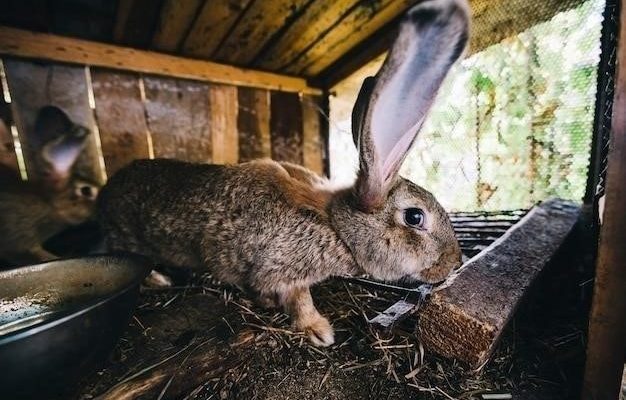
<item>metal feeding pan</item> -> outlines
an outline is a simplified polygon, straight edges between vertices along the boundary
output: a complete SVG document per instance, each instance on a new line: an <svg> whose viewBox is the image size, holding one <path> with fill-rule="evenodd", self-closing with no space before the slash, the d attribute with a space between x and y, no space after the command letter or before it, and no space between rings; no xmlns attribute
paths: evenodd
<svg viewBox="0 0 626 400"><path fill-rule="evenodd" d="M147 260L136 256L106 255L54 261L0 272L0 398L44 398L67 397L82 377L91 372L107 357L125 328L135 308L139 292L139 285L149 271Z"/></svg>

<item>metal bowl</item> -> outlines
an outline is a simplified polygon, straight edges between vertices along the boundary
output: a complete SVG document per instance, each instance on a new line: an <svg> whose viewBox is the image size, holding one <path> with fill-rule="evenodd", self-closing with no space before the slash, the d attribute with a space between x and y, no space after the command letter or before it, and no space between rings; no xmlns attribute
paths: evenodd
<svg viewBox="0 0 626 400"><path fill-rule="evenodd" d="M147 260L137 256L105 255L62 260L18 268L0 272L0 393L7 398L50 398L67 396L76 386L80 379L100 365L110 353L127 324L135 308L139 292L139 285L149 271Z"/></svg>

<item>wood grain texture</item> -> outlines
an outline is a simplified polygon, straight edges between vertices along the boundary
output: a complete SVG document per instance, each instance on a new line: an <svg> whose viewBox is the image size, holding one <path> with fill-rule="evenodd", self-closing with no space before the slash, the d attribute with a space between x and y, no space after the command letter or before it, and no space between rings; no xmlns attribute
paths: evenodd
<svg viewBox="0 0 626 400"><path fill-rule="evenodd" d="M304 79L241 68L205 61L196 60L146 51L47 34L38 33L0 26L0 54L12 56L58 61L75 64L87 65L173 77L228 84L311 94L321 94L321 90L309 87Z"/></svg>
<svg viewBox="0 0 626 400"><path fill-rule="evenodd" d="M135 159L148 158L149 154L147 135L148 130L145 118L144 106L141 99L139 85L139 77L135 74L117 72L92 68L92 82L95 100L97 117L101 140L102 152L104 157L106 170L109 177L122 167Z"/></svg>
<svg viewBox="0 0 626 400"><path fill-rule="evenodd" d="M151 43L151 47L160 51L173 52L177 51L196 16L203 1L201 0L165 0L161 10L159 20Z"/></svg>
<svg viewBox="0 0 626 400"><path fill-rule="evenodd" d="M150 42L160 14L161 5L161 1L153 0L119 0L113 34L115 42L133 47L146 47Z"/></svg>
<svg viewBox="0 0 626 400"><path fill-rule="evenodd" d="M324 175L324 166L323 155L324 141L322 135L323 116L321 110L321 99L317 96L301 96L302 110L302 116L303 126L302 130L303 144L303 166L315 172L320 175Z"/></svg>
<svg viewBox="0 0 626 400"><path fill-rule="evenodd" d="M549 19L558 13L575 7L581 4L582 0L565 1L551 0L543 2L541 7L528 7L528 3L522 0L512 1L499 1L471 1L470 5L472 13L472 27L468 55L474 54L509 37L513 36ZM402 16L401 12L396 18L392 19L379 29L373 32L363 34L364 39L331 63L326 65L321 71L315 73L315 77L311 81L314 85L330 88L388 50L396 36L396 29Z"/></svg>
<svg viewBox="0 0 626 400"><path fill-rule="evenodd" d="M278 161L286 161L301 165L303 164L302 133L302 108L298 94L272 91L271 94L270 130L271 134L272 158Z"/></svg>
<svg viewBox="0 0 626 400"><path fill-rule="evenodd" d="M619 5L621 26L619 29L616 70L616 82L611 127L611 135L606 177L605 201L596 266L593 296L589 325L589 333L582 399L614 399L619 397L626 352L626 248L626 188L624 184L626 180L626 25L626 2L622 0Z"/></svg>
<svg viewBox="0 0 626 400"><path fill-rule="evenodd" d="M228 34L215 53L212 58L218 61L236 65L245 65L251 62L262 50L271 37L278 32L281 27L289 25L303 11L309 0L275 0L273 1L255 1L246 10L242 17Z"/></svg>
<svg viewBox="0 0 626 400"><path fill-rule="evenodd" d="M237 117L238 101L237 88L233 86L221 85L211 85L209 89L210 117L210 127L212 134L212 162L218 164L233 164L238 162L239 149L237 127Z"/></svg>
<svg viewBox="0 0 626 400"><path fill-rule="evenodd" d="M146 97L145 105L148 121L148 126L151 133L154 152L155 157L173 158L195 162L210 162L212 154L211 149L211 138L209 108L209 86L205 83L168 78L152 77L143 77Z"/></svg>
<svg viewBox="0 0 626 400"><path fill-rule="evenodd" d="M65 112L73 122L90 129L91 133L85 142L85 146L75 165L75 171L81 175L96 182L102 182L101 172L98 159L97 139L93 132L94 123L92 110L89 106L86 75L83 67L60 65L39 64L15 59L5 59L4 64L8 82L11 93L13 117L17 126L24 156L25 165L29 178L38 179L41 175L41 166L36 163L36 155L44 144L52 138L37 137L34 127L38 112L41 107L49 105L57 106Z"/></svg>
<svg viewBox="0 0 626 400"><path fill-rule="evenodd" d="M408 9L416 1L406 0L383 0L376 2L364 2L353 8L351 12L342 19L334 28L321 38L309 49L284 69L286 73L302 76L312 77L318 74L349 50L366 39L376 31L381 28Z"/></svg>
<svg viewBox="0 0 626 400"><path fill-rule="evenodd" d="M239 162L243 162L261 158L271 157L271 145L269 119L270 115L269 92L265 90L246 88L238 88L238 120L237 124L239 139Z"/></svg>
<svg viewBox="0 0 626 400"><path fill-rule="evenodd" d="M313 2L286 30L272 45L255 60L254 65L267 70L278 70L287 65L314 44L329 31L335 28L345 13L349 11L359 0L319 0Z"/></svg>
<svg viewBox="0 0 626 400"><path fill-rule="evenodd" d="M444 356L460 360L475 368L481 366L489 359L504 329L528 288L557 251L572 229L579 216L579 208L571 202L557 199L544 202L534 208L505 234L462 267L462 271L448 288L433 292L420 313L418 331L419 338L426 348Z"/></svg>
<svg viewBox="0 0 626 400"><path fill-rule="evenodd" d="M12 115L10 107L10 104L6 103L1 92L0 95L0 164L4 165L15 171L19 171L16 156L12 134L10 130L12 122Z"/></svg>
<svg viewBox="0 0 626 400"><path fill-rule="evenodd" d="M210 0L205 2L183 45L183 54L207 59L211 57L220 44L224 39L234 24L252 0Z"/></svg>

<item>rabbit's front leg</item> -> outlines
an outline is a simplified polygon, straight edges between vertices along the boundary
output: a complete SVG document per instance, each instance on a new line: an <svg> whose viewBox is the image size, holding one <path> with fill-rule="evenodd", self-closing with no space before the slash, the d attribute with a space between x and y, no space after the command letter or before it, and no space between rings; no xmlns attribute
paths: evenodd
<svg viewBox="0 0 626 400"><path fill-rule="evenodd" d="M295 328L304 332L312 343L317 346L331 346L334 342L334 334L333 329L328 320L319 313L315 307L308 287L295 287L283 293L281 297L282 303L286 311L291 315Z"/></svg>

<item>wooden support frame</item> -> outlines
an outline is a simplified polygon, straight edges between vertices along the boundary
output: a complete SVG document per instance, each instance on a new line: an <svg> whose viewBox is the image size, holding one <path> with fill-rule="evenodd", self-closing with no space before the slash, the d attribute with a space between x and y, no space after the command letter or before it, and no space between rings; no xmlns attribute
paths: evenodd
<svg viewBox="0 0 626 400"><path fill-rule="evenodd" d="M613 105L612 124L605 192L606 197L603 220L601 227L592 304L589 326L589 333L582 399L617 399L619 394L626 353L626 270L626 105L626 25L626 1L620 0L620 23L618 39L618 46L615 94Z"/></svg>
<svg viewBox="0 0 626 400"><path fill-rule="evenodd" d="M4 26L0 26L0 55L49 60L74 64L104 67L121 70L218 83L316 95L322 94L322 90L308 86L306 79L241 68L217 63L174 56L113 45L49 34L33 32Z"/></svg>
<svg viewBox="0 0 626 400"><path fill-rule="evenodd" d="M418 334L421 342L428 349L444 356L460 360L475 368L480 368L489 360L505 327L517 308L527 290L560 247L573 228L579 216L579 208L569 201L554 199L545 202L535 207L521 220L496 241L464 265L450 286L434 291L419 315Z"/></svg>

